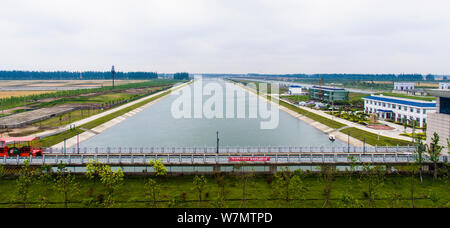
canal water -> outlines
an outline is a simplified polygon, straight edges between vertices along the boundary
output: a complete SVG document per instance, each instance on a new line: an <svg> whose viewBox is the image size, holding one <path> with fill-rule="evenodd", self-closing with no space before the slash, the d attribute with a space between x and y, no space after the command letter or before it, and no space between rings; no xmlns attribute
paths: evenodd
<svg viewBox="0 0 450 228"><path fill-rule="evenodd" d="M219 132L220 146L240 147L255 146L344 146L343 142L337 141L333 143L329 141L328 135L318 130L282 111L276 109L279 117L278 126L273 129L261 129L261 122L269 120L260 117L250 118L249 114L253 103L248 101L256 96L247 92L242 96L226 93L225 84L242 91L245 89L219 79L203 79L202 82L197 81L187 87L194 95L194 84L200 83L205 87L212 83L223 87L223 105L230 99L236 103L244 99L246 106L246 114L244 119L234 118L175 118L172 112L173 103L179 100L180 95L171 95L122 122L108 129L100 134L81 143L80 147L206 147L215 147L217 142L216 132ZM204 104L214 93L210 95L204 95L200 102ZM192 106L200 101L191 98ZM274 108L274 106L264 102L266 106ZM237 112L237 106L235 105L234 111ZM227 107L224 107L224 114Z"/></svg>

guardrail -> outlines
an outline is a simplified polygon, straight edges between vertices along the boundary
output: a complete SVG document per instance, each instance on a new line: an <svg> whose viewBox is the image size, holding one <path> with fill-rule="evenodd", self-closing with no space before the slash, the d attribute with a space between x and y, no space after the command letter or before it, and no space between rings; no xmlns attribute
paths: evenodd
<svg viewBox="0 0 450 228"><path fill-rule="evenodd" d="M307 147L219 147L219 154L230 154L234 153L238 154L245 153L243 154L266 153L410 153L414 152L415 148L410 146L384 147L350 147L346 146L342 147L318 147L311 146ZM217 153L217 148L213 147L193 147L195 148L187 147L116 147L112 148L108 147L98 148L89 148L85 147L81 148L74 147L70 148L50 148L44 149L44 154L213 154Z"/></svg>
<svg viewBox="0 0 450 228"><path fill-rule="evenodd" d="M184 154L148 155L132 155L45 155L41 157L6 157L0 158L0 164L7 166L11 166L22 165L27 159L33 165L57 165L61 162L69 166L84 166L93 161L97 161L104 164L123 166L148 166L149 162L153 160L160 160L166 165L227 165L242 164L242 162L232 162L229 155L220 155L194 154L188 155ZM245 164L251 165L258 164L270 164L279 165L283 164L294 165L320 165L327 164L348 165L352 163L360 164L364 163L375 164L407 164L416 162L414 155L402 154L309 154L305 154L299 153L295 154L279 155L277 154L267 157L268 159L262 162L246 162ZM448 156L440 156L438 162L448 162ZM243 155L240 157L257 158L257 155ZM430 158L426 157L424 163L431 163ZM357 160L353 163L349 158L351 156Z"/></svg>

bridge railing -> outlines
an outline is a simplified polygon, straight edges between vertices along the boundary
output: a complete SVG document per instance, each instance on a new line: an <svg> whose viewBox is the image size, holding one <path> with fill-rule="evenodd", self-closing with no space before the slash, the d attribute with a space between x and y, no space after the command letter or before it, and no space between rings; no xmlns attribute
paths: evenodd
<svg viewBox="0 0 450 228"><path fill-rule="evenodd" d="M162 155L155 154L151 155L137 155L133 154L127 155L70 155L45 155L41 157L4 157L0 158L0 164L7 165L22 165L27 159L33 165L56 165L62 162L67 165L84 166L92 161L98 161L105 164L118 165L148 165L150 160L160 160L167 165L189 165L194 164L205 165L220 164L231 165L241 163L231 161L227 155L217 155L197 154L185 155L181 154L175 155L168 154ZM341 154L313 154L281 155L275 154L274 156L270 156L270 160L265 162L246 162L249 164L309 164L313 165L330 164L351 164L352 162L361 163L384 164L415 163L415 156L408 154L349 154L357 161L350 161L349 155ZM438 162L448 162L448 156L441 156ZM241 157L257 157L257 155L248 155L242 154ZM429 158L425 156L425 163L430 162Z"/></svg>
<svg viewBox="0 0 450 228"><path fill-rule="evenodd" d="M219 147L219 154L238 153L248 154L277 153L409 153L414 151L414 147L407 146L385 147L326 147L311 146L307 147ZM95 147L97 148L85 147L77 148L76 146L71 148L48 148L44 150L44 153L49 154L185 154L211 154L217 152L217 148L213 147Z"/></svg>

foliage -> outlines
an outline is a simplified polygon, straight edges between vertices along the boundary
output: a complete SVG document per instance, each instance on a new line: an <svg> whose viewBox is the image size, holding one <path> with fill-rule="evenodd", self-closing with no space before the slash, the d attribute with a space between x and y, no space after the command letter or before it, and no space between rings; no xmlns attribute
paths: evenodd
<svg viewBox="0 0 450 228"><path fill-rule="evenodd" d="M439 162L439 157L444 147L439 145L440 138L438 134L436 133L435 132L431 138L431 141L429 147L428 145L427 151L430 157L430 160L433 162L434 166L434 177L435 181L437 179L438 171L437 163Z"/></svg>
<svg viewBox="0 0 450 228"><path fill-rule="evenodd" d="M165 166L164 165L161 160L159 160L153 161L153 160L148 163L153 167L156 176L163 176L167 175L167 170Z"/></svg>
<svg viewBox="0 0 450 228"><path fill-rule="evenodd" d="M52 192L53 175L53 171L52 166L48 165L42 165L40 169L39 170L40 174L38 178L38 182L42 187L42 191L40 192L40 196L39 207L42 208L46 208L48 205L48 199L50 196Z"/></svg>
<svg viewBox="0 0 450 228"><path fill-rule="evenodd" d="M367 183L367 194L366 196L368 200L369 206L370 207L376 207L375 202L376 198L379 194L380 188L384 185L385 177L385 170L384 168L380 166L375 166L373 167L369 164L367 164L363 166L363 175L361 175L361 179L359 180L365 180L363 181Z"/></svg>
<svg viewBox="0 0 450 228"><path fill-rule="evenodd" d="M332 190L333 188L333 184L332 186L335 176L335 168L333 167L328 166L324 166L323 165L322 170L319 180L320 182L323 186L322 194L325 196L325 201L323 205L323 208L328 208Z"/></svg>
<svg viewBox="0 0 450 228"><path fill-rule="evenodd" d="M33 183L34 183L35 179L36 172L35 171L30 165L30 161L26 160L22 166L19 172L19 176L16 182L17 186L17 200L21 202L24 208L26 208L27 207L30 196L30 188Z"/></svg>
<svg viewBox="0 0 450 228"><path fill-rule="evenodd" d="M299 172L296 174L290 171L287 166L280 171L275 174L274 180L272 183L274 196L277 198L280 198L286 201L288 207L290 202L292 199L304 199L307 189L304 185Z"/></svg>
<svg viewBox="0 0 450 228"><path fill-rule="evenodd" d="M54 181L54 187L55 191L60 193L63 195L64 207L67 208L69 207L69 204L73 198L75 198L79 193L79 191L80 187L78 182L76 182L75 176L70 173L67 168L65 164L61 163L58 166L58 170L57 175Z"/></svg>
<svg viewBox="0 0 450 228"><path fill-rule="evenodd" d="M194 178L193 183L193 189L195 189L198 193L199 202L199 206L201 207L202 199L202 194L204 191L207 184L207 178L206 180L205 176L197 176L197 174Z"/></svg>
<svg viewBox="0 0 450 228"><path fill-rule="evenodd" d="M115 201L114 202L114 197L116 192L122 185L124 180L124 176L123 172L120 168L116 171L113 171L111 167L107 165L104 165L100 170L99 175L101 183L103 184L106 190L105 194L104 205L108 208L113 206Z"/></svg>
<svg viewBox="0 0 450 228"><path fill-rule="evenodd" d="M157 207L157 200L159 196L161 189L160 185L155 179L149 178L151 179L148 179L145 185L145 189L144 189L146 197L151 199L153 203L153 207ZM152 166L156 176L163 176L167 175L167 170L161 160L152 161L148 162L150 163L148 164Z"/></svg>

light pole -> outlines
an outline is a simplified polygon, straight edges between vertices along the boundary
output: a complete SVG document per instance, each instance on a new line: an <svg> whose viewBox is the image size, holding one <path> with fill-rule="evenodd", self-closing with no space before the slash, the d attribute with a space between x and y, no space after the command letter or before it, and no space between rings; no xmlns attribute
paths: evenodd
<svg viewBox="0 0 450 228"><path fill-rule="evenodd" d="M348 131L348 153L350 153L350 131Z"/></svg>
<svg viewBox="0 0 450 228"><path fill-rule="evenodd" d="M216 153L219 154L219 132L217 131L216 135L217 133L217 140Z"/></svg>
<svg viewBox="0 0 450 228"><path fill-rule="evenodd" d="M112 74L112 86L113 90L115 86L115 80L114 82L115 78L115 73L116 73L114 65L113 64L111 72Z"/></svg>

